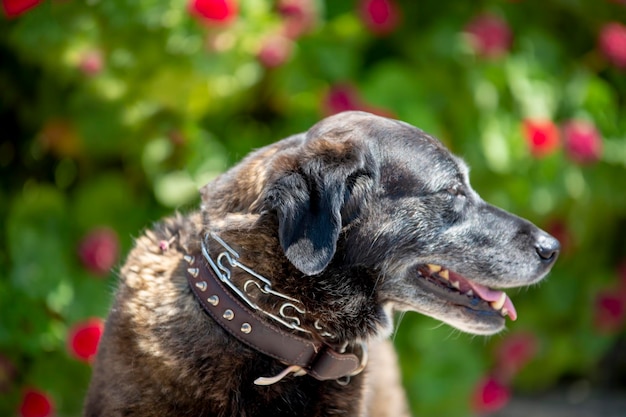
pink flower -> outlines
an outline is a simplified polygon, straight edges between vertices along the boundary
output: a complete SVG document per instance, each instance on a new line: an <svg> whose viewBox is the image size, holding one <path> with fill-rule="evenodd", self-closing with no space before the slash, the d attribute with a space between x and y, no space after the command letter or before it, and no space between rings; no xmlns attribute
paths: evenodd
<svg viewBox="0 0 626 417"><path fill-rule="evenodd" d="M372 113L380 116L392 118L396 116L388 110L370 105L363 100L355 87L349 84L338 84L331 87L323 102L324 113L327 115L333 115L344 111L357 110Z"/></svg>
<svg viewBox="0 0 626 417"><path fill-rule="evenodd" d="M29 389L24 392L19 410L21 417L47 417L52 415L54 410L53 402L47 393L41 391L36 389Z"/></svg>
<svg viewBox="0 0 626 417"><path fill-rule="evenodd" d="M119 249L119 241L116 232L108 228L99 228L91 231L86 235L80 243L78 251L79 257L86 269L95 274L102 276L108 274L116 262L118 257Z"/></svg>
<svg viewBox="0 0 626 417"><path fill-rule="evenodd" d="M317 19L315 5L312 0L282 0L278 1L277 10L281 17L282 16L284 24L283 27L284 35L289 38L295 39L308 32L314 27Z"/></svg>
<svg viewBox="0 0 626 417"><path fill-rule="evenodd" d="M377 35L386 35L395 30L399 23L400 19L400 14L399 9L394 0L360 0L359 5L359 14L366 27L373 33Z"/></svg>
<svg viewBox="0 0 626 417"><path fill-rule="evenodd" d="M467 24L464 31L469 35L471 45L477 55L486 58L495 58L503 55L510 49L512 42L512 33L506 21L497 16L489 14L483 14L476 17Z"/></svg>
<svg viewBox="0 0 626 417"><path fill-rule="evenodd" d="M531 153L535 158L543 157L553 153L557 150L560 144L559 133L557 126L551 120L531 119L525 119L523 122L523 132Z"/></svg>
<svg viewBox="0 0 626 417"><path fill-rule="evenodd" d="M595 329L603 333L613 333L618 331L623 325L626 320L626 297L618 291L605 290L597 294L595 301L594 320Z"/></svg>
<svg viewBox="0 0 626 417"><path fill-rule="evenodd" d="M25 13L40 4L44 0L2 0L2 7L5 14L8 18L15 18Z"/></svg>
<svg viewBox="0 0 626 417"><path fill-rule="evenodd" d="M508 335L499 345L495 353L496 357L496 369L501 380L510 380L516 374L529 362L534 358L538 350L538 341L535 335L529 332L521 332Z"/></svg>
<svg viewBox="0 0 626 417"><path fill-rule="evenodd" d="M90 363L96 355L99 343L104 327L103 319L97 318L92 318L85 321L75 324L69 331L67 343L69 353L76 359Z"/></svg>
<svg viewBox="0 0 626 417"><path fill-rule="evenodd" d="M626 26L617 22L612 22L603 26L600 32L598 42L600 50L608 60L610 62L617 67L621 69L626 69Z"/></svg>
<svg viewBox="0 0 626 417"><path fill-rule="evenodd" d="M570 120L563 125L562 130L563 134L564 146L568 156L574 161L581 164L586 164L595 162L600 159L602 152L602 140L601 136L593 124L589 122L581 120Z"/></svg>
<svg viewBox="0 0 626 417"><path fill-rule="evenodd" d="M257 55L258 60L267 68L274 68L280 66L286 62L291 55L293 48L293 44L292 40L284 36L279 35L275 35L265 39Z"/></svg>
<svg viewBox="0 0 626 417"><path fill-rule="evenodd" d="M102 71L104 64L103 56L101 51L97 50L92 50L84 53L79 62L79 68L84 75L90 76L94 76L98 74Z"/></svg>
<svg viewBox="0 0 626 417"><path fill-rule="evenodd" d="M477 413L490 413L501 409L509 402L511 395L509 388L500 383L495 378L488 376L479 381L475 387L471 403L473 411Z"/></svg>
<svg viewBox="0 0 626 417"><path fill-rule="evenodd" d="M361 107L361 101L357 90L352 85L346 84L338 84L331 87L324 100L325 114L330 115L350 110L359 110Z"/></svg>
<svg viewBox="0 0 626 417"><path fill-rule="evenodd" d="M238 4L236 0L190 0L188 4L188 9L190 13L207 23L217 25L222 25L230 23L238 14Z"/></svg>

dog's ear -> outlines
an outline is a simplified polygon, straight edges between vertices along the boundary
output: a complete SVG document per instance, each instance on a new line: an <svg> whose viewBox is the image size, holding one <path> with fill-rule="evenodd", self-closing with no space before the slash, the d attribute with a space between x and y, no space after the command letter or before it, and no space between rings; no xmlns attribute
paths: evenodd
<svg viewBox="0 0 626 417"><path fill-rule="evenodd" d="M364 199L373 177L370 172L373 164L361 148L346 142L337 143L318 138L315 142L306 144L304 150L295 155L291 155L288 165L268 188L264 199L265 207L276 212L278 218L279 240L286 256L293 265L306 275L314 275L323 272L335 254L338 238L343 225L356 216L355 208L362 205L354 200Z"/></svg>

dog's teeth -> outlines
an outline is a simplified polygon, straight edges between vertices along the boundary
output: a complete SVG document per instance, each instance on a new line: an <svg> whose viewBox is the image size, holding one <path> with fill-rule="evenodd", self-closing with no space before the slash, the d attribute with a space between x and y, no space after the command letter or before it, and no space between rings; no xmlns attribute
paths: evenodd
<svg viewBox="0 0 626 417"><path fill-rule="evenodd" d="M495 309L495 310L499 310L503 307L507 297L505 293L503 292L498 300L490 303L491 307Z"/></svg>
<svg viewBox="0 0 626 417"><path fill-rule="evenodd" d="M451 281L452 286L455 288L460 290L460 283L457 281Z"/></svg>
<svg viewBox="0 0 626 417"><path fill-rule="evenodd" d="M434 273L438 272L443 268L439 265L433 264L427 264L427 266L429 270L429 272Z"/></svg>
<svg viewBox="0 0 626 417"><path fill-rule="evenodd" d="M446 280L449 280L449 271L445 269L442 269L439 273L439 277L440 277ZM458 285L458 282L457 283Z"/></svg>
<svg viewBox="0 0 626 417"><path fill-rule="evenodd" d="M465 293L466 295L471 297L472 296L474 295L473 290L469 289L471 290L469 290Z"/></svg>
<svg viewBox="0 0 626 417"><path fill-rule="evenodd" d="M504 317L506 317L508 314L508 310L506 308L502 308L500 311L501 315Z"/></svg>

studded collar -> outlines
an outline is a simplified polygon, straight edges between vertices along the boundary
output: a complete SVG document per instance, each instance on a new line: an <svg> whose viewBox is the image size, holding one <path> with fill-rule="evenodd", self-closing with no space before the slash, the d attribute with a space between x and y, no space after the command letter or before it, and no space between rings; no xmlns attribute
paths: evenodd
<svg viewBox="0 0 626 417"><path fill-rule="evenodd" d="M353 353L338 352L325 343L298 335L294 331L309 333L306 329L301 328L299 318L284 313L287 308L301 314L306 313L299 301L271 289L271 282L238 261L239 255L214 233L207 236L216 241L226 249L214 259L209 253L205 241L202 242L202 256L185 255L184 258L188 265L187 276L189 286L205 311L225 330L242 343L263 354L271 357L285 364L286 368L276 376L258 378L253 382L258 385L269 385L277 382L292 372L296 376L308 374L319 380L337 380L341 383L346 383L350 377L359 374L364 368L367 362L367 350L365 345L361 345L360 357ZM278 314L267 312L256 305L247 295L248 288L253 285L264 293L274 295L283 299L283 303ZM244 284L244 289L239 289L230 279L230 271L232 267L242 268L253 277Z"/></svg>

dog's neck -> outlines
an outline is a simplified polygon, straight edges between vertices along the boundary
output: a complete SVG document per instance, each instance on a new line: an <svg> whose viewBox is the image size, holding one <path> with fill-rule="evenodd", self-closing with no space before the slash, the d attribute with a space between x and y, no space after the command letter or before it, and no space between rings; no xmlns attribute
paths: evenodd
<svg viewBox="0 0 626 417"><path fill-rule="evenodd" d="M306 314L297 316L301 322L301 327L309 331L311 337L338 348L346 344L354 346L372 339L388 336L391 326L391 315L383 309L384 302L378 299L379 273L364 266L345 264L344 247L353 244L342 241L338 243L337 263L332 262L322 273L314 276L307 276L300 271L286 258L276 232L277 228L276 219L270 214L230 214L204 224L202 234L198 235L198 242L208 233L215 232L240 255L238 261L270 280L273 289L299 301L305 308ZM279 298L256 291L256 286L251 286L251 295L259 306L271 312L278 313L281 305ZM231 279L239 288L243 288L252 275L239 268L232 268ZM208 247L210 254L218 255L225 251L224 246L209 238ZM295 311L290 308L285 310L291 317Z"/></svg>
<svg viewBox="0 0 626 417"><path fill-rule="evenodd" d="M272 377L259 377L254 383L258 385L271 385L292 372L297 376L308 374L319 380L336 380L341 383L347 383L351 377L360 374L367 362L367 345L361 342L358 347L359 356L347 350L349 343L345 343L337 349L331 346L334 336L323 329L318 322L314 323L314 331L302 327L306 310L303 304L297 299L273 289L271 281L241 262L239 254L215 233L208 233L201 243L201 256L184 255L184 260L188 263L187 274L189 285L205 310L218 324L235 338L249 347L275 359L287 365L283 371ZM236 268L249 276L241 285L232 280ZM209 250L209 241L217 244L220 249L212 254ZM257 303L259 298L269 299L273 302Z"/></svg>

